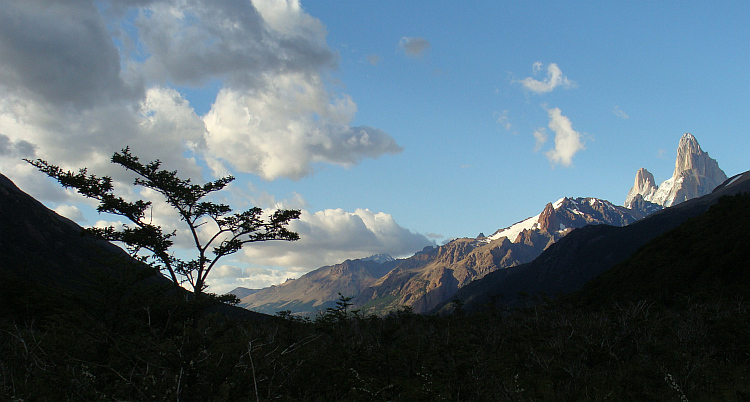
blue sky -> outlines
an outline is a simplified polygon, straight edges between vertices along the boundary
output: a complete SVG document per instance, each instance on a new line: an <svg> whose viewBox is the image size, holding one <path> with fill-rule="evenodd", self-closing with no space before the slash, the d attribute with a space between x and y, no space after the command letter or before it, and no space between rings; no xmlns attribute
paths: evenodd
<svg viewBox="0 0 750 402"><path fill-rule="evenodd" d="M233 286L260 287L283 281L319 266L381 252L405 256L430 243L495 231L540 212L546 203L564 197L594 196L622 204L638 168L646 167L659 182L671 176L679 137L690 131L729 176L746 171L750 141L750 3L743 1L695 2L472 2L414 1L224 2L155 0L130 3L114 2L0 1L0 171L43 202L84 225L117 219L97 216L88 202L64 191L19 160L23 157L39 157L72 168L87 166L96 173L111 174L125 186L129 178L106 163L111 153L128 144L145 159L157 159L199 181L229 173L239 177L224 199L239 209L253 205L304 209L303 218L295 227L304 237L298 244L278 243L251 248L227 261L213 277L212 291L229 291ZM165 227L180 227L167 210L161 210ZM136 191L130 196L153 197Z"/></svg>

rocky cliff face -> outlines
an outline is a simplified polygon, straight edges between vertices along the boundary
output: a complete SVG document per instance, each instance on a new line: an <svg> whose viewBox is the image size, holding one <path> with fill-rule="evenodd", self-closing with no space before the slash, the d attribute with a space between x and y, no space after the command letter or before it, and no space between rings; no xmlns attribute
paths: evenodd
<svg viewBox="0 0 750 402"><path fill-rule="evenodd" d="M726 175L719 167L718 163L702 150L694 136L687 132L681 138L677 150L677 157L672 177L656 187L652 174L643 168L639 169L636 176L634 185L629 192L624 204L625 207L644 212L655 209L652 205L646 204L643 201L665 207L669 207L694 198L708 194L716 187L727 179Z"/></svg>

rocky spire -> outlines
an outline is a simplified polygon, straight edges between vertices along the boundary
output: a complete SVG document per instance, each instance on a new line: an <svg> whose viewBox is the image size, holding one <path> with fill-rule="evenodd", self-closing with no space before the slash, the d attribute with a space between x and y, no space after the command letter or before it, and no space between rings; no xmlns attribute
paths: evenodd
<svg viewBox="0 0 750 402"><path fill-rule="evenodd" d="M657 189L653 175L649 171L644 168L640 168L636 174L634 185L629 192L623 205L627 208L633 209L633 204L636 199L636 196L640 195L642 199L653 196Z"/></svg>
<svg viewBox="0 0 750 402"><path fill-rule="evenodd" d="M716 187L727 179L726 174L720 169L717 161L709 157L708 153L703 151L694 136L686 132L681 138L678 146L674 172L671 178L660 184L658 188L655 187L653 177L649 172L642 168L637 172L634 187L630 190L624 205L629 208L634 208L635 195L640 194L645 201L665 207L672 206L690 199L708 194Z"/></svg>
<svg viewBox="0 0 750 402"><path fill-rule="evenodd" d="M549 232L553 232L559 229L559 223L556 217L555 210L552 203L548 203L545 207L544 211L540 215L538 221L539 225L539 229L544 230Z"/></svg>

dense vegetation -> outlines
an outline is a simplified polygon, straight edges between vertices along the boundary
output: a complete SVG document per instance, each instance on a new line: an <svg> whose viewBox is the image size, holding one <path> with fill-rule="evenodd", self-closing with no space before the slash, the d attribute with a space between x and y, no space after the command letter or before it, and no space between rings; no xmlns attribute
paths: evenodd
<svg viewBox="0 0 750 402"><path fill-rule="evenodd" d="M739 240L708 233L709 227L747 228L748 196L723 200L708 213L659 238L576 296L555 300L541 300L527 296L528 307L518 309L492 308L465 314L459 301L450 316L422 316L403 309L384 317L368 317L351 310L347 297L311 321L285 314L275 317L241 319L227 318L228 307L212 296L184 299L168 288L140 285L144 270L117 277L102 276L89 292L66 293L11 276L0 278L0 400L252 400L517 400L702 400L750 400L750 303L748 296L748 249ZM647 276L618 293L624 273L650 266L652 277L665 292L652 292ZM701 251L693 255L683 246L701 239ZM721 260L696 260L700 255L717 252L723 256Z"/></svg>
<svg viewBox="0 0 750 402"><path fill-rule="evenodd" d="M309 322L288 317L240 322L205 313L209 300L188 302L136 292L119 291L96 303L69 295L51 295L23 284L4 281L0 327L0 399L16 400L498 400L679 400L683 395L690 400L747 400L750 396L750 303L743 297L697 300L682 296L679 307L666 308L647 300L611 304L595 309L583 309L561 303L547 303L516 311L490 310L468 315L459 312L447 317L417 315L403 310L382 318L366 317L346 310L345 298L338 307Z"/></svg>

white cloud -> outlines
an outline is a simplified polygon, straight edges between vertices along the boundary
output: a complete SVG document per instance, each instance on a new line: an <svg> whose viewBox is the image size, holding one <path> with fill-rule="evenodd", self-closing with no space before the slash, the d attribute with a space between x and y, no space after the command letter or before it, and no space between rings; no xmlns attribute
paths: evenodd
<svg viewBox="0 0 750 402"><path fill-rule="evenodd" d="M423 56L430 49L431 45L426 39L419 37L402 37L400 40L399 45L403 50L407 56L418 58Z"/></svg>
<svg viewBox="0 0 750 402"><path fill-rule="evenodd" d="M93 225L93 229L94 228L104 229L109 227L113 227L117 230L122 230L126 224L121 221L113 221L99 220Z"/></svg>
<svg viewBox="0 0 750 402"><path fill-rule="evenodd" d="M304 272L326 265L337 263L348 259L361 258L380 253L386 253L396 257L407 256L433 243L423 235L412 232L398 225L390 214L381 212L375 213L365 209L358 209L353 212L348 212L341 209L329 209L312 213L303 209L299 220L292 221L288 228L300 234L301 240L292 243L282 242L268 242L246 245L242 252L246 261L257 265L270 266L296 267Z"/></svg>
<svg viewBox="0 0 750 402"><path fill-rule="evenodd" d="M400 153L402 149L387 133L368 126L353 127L349 124L354 117L356 106L348 95L332 99L321 80L298 74L275 76L264 93L250 92L240 92L227 89L221 90L211 110L204 119L208 131L207 140L209 154L230 164L236 169L257 174L268 181L282 177L299 179L314 172L313 165L320 162L350 167L365 158L376 158L384 154Z"/></svg>
<svg viewBox="0 0 750 402"><path fill-rule="evenodd" d="M621 118L624 119L629 119L629 115L618 106L614 106L613 110L612 111L616 116Z"/></svg>
<svg viewBox="0 0 750 402"><path fill-rule="evenodd" d="M231 265L220 265L214 267L209 274L212 279L226 278L228 277L233 278L237 278L243 276L243 271L241 268Z"/></svg>
<svg viewBox="0 0 750 402"><path fill-rule="evenodd" d="M550 92L557 87L570 88L576 84L563 75L561 69L554 63L550 63L547 68L547 77L543 81L539 81L533 78L529 77L519 81L525 88L535 93L540 94ZM543 65L540 61L533 64L532 69L535 76L541 70Z"/></svg>
<svg viewBox="0 0 750 402"><path fill-rule="evenodd" d="M79 223L84 220L83 214L77 206L71 205L63 205L65 204L57 206L54 210L56 213L69 219Z"/></svg>
<svg viewBox="0 0 750 402"><path fill-rule="evenodd" d="M550 162L554 165L559 164L568 167L572 164L572 159L577 152L585 149L583 141L580 133L572 129L572 124L568 117L562 115L559 108L547 109L550 120L548 127L555 133L554 142L554 148L545 153ZM539 136L536 140L539 141ZM535 131L535 137L537 136Z"/></svg>

